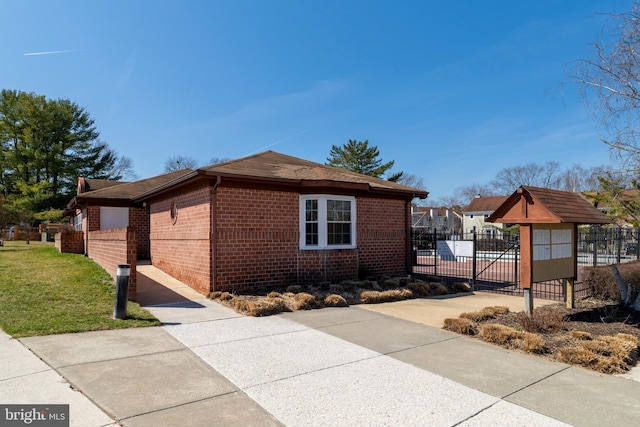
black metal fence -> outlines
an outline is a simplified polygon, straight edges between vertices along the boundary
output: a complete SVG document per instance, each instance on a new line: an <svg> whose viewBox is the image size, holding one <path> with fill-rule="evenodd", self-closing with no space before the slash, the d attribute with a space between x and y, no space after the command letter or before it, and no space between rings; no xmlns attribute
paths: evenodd
<svg viewBox="0 0 640 427"><path fill-rule="evenodd" d="M413 228L413 274L419 277L436 276L445 282L452 285L458 282L465 282L470 284L474 290L479 290L512 295L524 295L519 285L520 254L519 249L519 234L510 234L497 231L488 234L482 233L448 234L426 229ZM574 284L576 298L590 296L590 289L582 282L586 267L627 262L639 259L638 230L618 227L579 227L577 247L578 276ZM536 298L564 300L563 284L561 280L534 283L533 291Z"/></svg>

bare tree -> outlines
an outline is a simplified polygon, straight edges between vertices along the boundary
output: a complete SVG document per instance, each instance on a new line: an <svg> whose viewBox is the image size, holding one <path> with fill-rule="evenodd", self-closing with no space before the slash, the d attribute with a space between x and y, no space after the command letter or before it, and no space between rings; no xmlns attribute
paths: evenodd
<svg viewBox="0 0 640 427"><path fill-rule="evenodd" d="M601 183L598 177L602 177L610 175L611 172L606 168L602 166L587 168L582 167L580 164L576 164L565 170L560 179L559 189L564 191L575 192L579 192L598 191L601 187Z"/></svg>
<svg viewBox="0 0 640 427"><path fill-rule="evenodd" d="M541 165L534 163L522 166L518 166L504 169L499 172L491 183L495 193L503 195L509 195L522 185L526 185L547 188L558 189L561 178L560 166L558 162L551 161Z"/></svg>
<svg viewBox="0 0 640 427"><path fill-rule="evenodd" d="M176 155L171 157L165 161L165 165L164 172L167 173L176 171L184 169L194 169L198 167L198 163L196 159L186 156Z"/></svg>
<svg viewBox="0 0 640 427"><path fill-rule="evenodd" d="M619 161L623 169L630 169L636 172L640 161L640 3L634 2L630 12L614 14L609 14L600 40L593 43L593 52L592 57L575 61L569 72L571 80L578 83L586 102L593 105L595 114L602 124L604 135L599 138L609 146L613 158Z"/></svg>

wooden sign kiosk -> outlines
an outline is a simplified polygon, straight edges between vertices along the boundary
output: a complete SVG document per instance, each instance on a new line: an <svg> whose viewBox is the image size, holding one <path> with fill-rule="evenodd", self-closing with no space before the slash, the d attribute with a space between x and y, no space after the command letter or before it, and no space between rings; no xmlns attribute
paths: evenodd
<svg viewBox="0 0 640 427"><path fill-rule="evenodd" d="M577 193L568 192L528 186L520 186L487 220L488 222L520 225L520 284L524 292L526 313L533 312L533 283L563 278L567 307L573 308L575 297L573 285L577 275L577 233L579 224L608 224L612 221Z"/></svg>

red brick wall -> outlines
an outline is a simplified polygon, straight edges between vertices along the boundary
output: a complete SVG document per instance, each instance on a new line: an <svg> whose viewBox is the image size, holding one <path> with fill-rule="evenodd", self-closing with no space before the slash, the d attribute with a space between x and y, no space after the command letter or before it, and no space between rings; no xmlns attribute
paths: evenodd
<svg viewBox="0 0 640 427"><path fill-rule="evenodd" d="M221 186L218 190L216 206L217 237L215 258L216 262L217 284L216 289L230 289L236 287L275 285L296 283L298 270L299 224L299 193L227 187Z"/></svg>
<svg viewBox="0 0 640 427"><path fill-rule="evenodd" d="M133 227L124 227L105 230L99 230L88 232L88 256L103 268L115 279L117 274L117 268L118 264L131 264L131 269L129 283L129 299L135 299L136 292L136 233Z"/></svg>
<svg viewBox="0 0 640 427"><path fill-rule="evenodd" d="M193 288L203 294L207 294L211 289L211 236L210 219L211 215L210 202L212 187L205 184L198 187L181 192L150 203L150 252L153 265ZM175 223L171 217L171 206L175 201L177 208L177 216Z"/></svg>
<svg viewBox="0 0 640 427"><path fill-rule="evenodd" d="M62 253L69 253L84 254L84 233L81 231L69 232L67 231L63 233L61 232L55 234L55 247Z"/></svg>
<svg viewBox="0 0 640 427"><path fill-rule="evenodd" d="M406 263L407 251L407 219L406 202L402 200L363 198L357 198L357 240L359 251L359 267L361 276L373 275L378 276L387 275L392 276L408 274Z"/></svg>
<svg viewBox="0 0 640 427"><path fill-rule="evenodd" d="M299 251L299 270L298 283L317 283L325 281L339 282L345 279L356 279L358 276L358 267L359 263L358 256L359 252L358 249L339 249L335 250L303 250Z"/></svg>
<svg viewBox="0 0 640 427"><path fill-rule="evenodd" d="M133 227L136 231L137 243L137 259L142 260L146 260L150 259L150 243L149 238L150 228L149 207L132 208L129 208L129 227Z"/></svg>
<svg viewBox="0 0 640 427"><path fill-rule="evenodd" d="M251 286L273 286L322 281L337 281L348 278L357 278L360 273L366 275L406 275L406 236L407 217L405 201L400 200L357 197L357 249L321 250L299 250L299 193L281 190L251 189L226 186L222 183L214 197L212 185L204 185L150 202L150 224L151 258L154 265L204 294L212 290L228 290ZM174 201L178 207L177 221L173 222L170 212ZM210 220L216 222L215 242L211 240ZM211 213L211 203L215 196L216 211ZM212 273L211 257L216 264Z"/></svg>

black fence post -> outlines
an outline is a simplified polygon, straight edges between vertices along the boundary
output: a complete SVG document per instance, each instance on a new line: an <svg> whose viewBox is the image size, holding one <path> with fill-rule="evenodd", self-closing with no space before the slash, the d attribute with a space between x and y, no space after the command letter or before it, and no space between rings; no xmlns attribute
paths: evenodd
<svg viewBox="0 0 640 427"><path fill-rule="evenodd" d="M476 233L474 228L472 232L472 260L473 258L472 265L472 270L471 287L474 292L476 289L476 284L477 262L477 238Z"/></svg>
<svg viewBox="0 0 640 427"><path fill-rule="evenodd" d="M593 267L597 266L598 248L599 232L600 228L598 226L594 226L592 230L593 232Z"/></svg>
<svg viewBox="0 0 640 427"><path fill-rule="evenodd" d="M437 242L438 244L437 237L438 239L437 229L435 226L433 229L433 240L434 268L434 276L438 278L438 261L437 263L438 257L438 247Z"/></svg>
<svg viewBox="0 0 640 427"><path fill-rule="evenodd" d="M620 226L617 226L615 230L616 230L617 251L616 256L616 262L618 265L621 261L622 247L622 230Z"/></svg>

